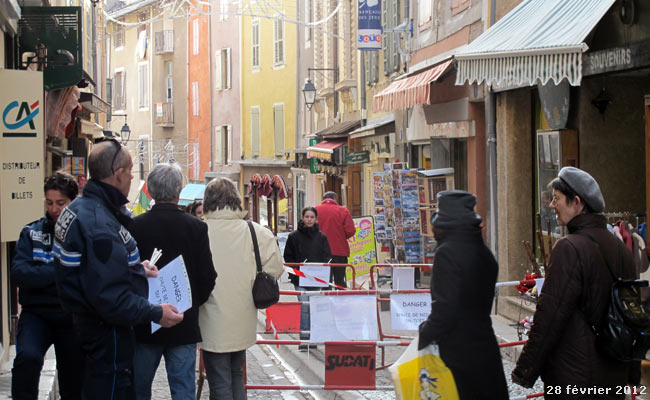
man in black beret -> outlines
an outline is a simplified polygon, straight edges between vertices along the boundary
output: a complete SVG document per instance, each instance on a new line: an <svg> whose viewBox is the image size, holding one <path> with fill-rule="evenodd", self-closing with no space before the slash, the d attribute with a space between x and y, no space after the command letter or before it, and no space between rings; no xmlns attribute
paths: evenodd
<svg viewBox="0 0 650 400"><path fill-rule="evenodd" d="M599 326L608 308L613 279L605 260L621 278L634 278L635 271L631 253L619 240L606 229L606 221L603 214L605 203L598 184L590 174L575 167L564 167L549 185L553 194L550 208L554 211L559 225L567 227L569 234L557 241L551 252L550 260L541 294L538 300L532 328L512 376L512 381L524 387L532 387L539 376L544 383L545 398L578 399L594 399L594 394L575 392L570 388L602 388L598 399L624 399L624 394L616 395L616 389L627 385L628 365L608 358L598 351L592 326Z"/></svg>

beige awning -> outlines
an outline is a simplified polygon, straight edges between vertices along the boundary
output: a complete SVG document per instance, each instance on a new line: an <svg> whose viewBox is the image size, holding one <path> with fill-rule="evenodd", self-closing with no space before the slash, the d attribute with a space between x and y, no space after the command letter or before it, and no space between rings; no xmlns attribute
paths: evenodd
<svg viewBox="0 0 650 400"><path fill-rule="evenodd" d="M103 130L104 130L102 126L93 122L80 118L80 133L89 136L94 139L104 137Z"/></svg>

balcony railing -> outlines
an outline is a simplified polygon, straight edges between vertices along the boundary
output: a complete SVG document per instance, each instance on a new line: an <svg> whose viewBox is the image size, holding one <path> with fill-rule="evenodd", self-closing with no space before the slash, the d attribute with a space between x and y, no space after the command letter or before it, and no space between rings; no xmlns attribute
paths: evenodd
<svg viewBox="0 0 650 400"><path fill-rule="evenodd" d="M174 127L174 119L173 102L165 102L163 103L156 103L156 124L163 127Z"/></svg>
<svg viewBox="0 0 650 400"><path fill-rule="evenodd" d="M155 54L159 54L172 53L174 50L174 30L162 30L164 31L155 32L154 39Z"/></svg>

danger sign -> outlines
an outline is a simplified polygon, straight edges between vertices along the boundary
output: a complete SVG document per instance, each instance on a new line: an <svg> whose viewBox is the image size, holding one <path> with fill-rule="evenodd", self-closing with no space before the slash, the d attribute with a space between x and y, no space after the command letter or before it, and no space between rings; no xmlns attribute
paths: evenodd
<svg viewBox="0 0 650 400"><path fill-rule="evenodd" d="M339 389L364 389L371 390L375 389L375 378L376 348L376 344L348 344L326 343L325 352L325 388L334 390Z"/></svg>

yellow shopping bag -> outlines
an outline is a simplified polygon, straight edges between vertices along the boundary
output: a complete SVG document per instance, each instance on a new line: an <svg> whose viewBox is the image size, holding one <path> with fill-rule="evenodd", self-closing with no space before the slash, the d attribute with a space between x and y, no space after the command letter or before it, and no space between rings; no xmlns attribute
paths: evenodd
<svg viewBox="0 0 650 400"><path fill-rule="evenodd" d="M430 345L418 352L418 341L416 337L397 361L389 367L398 400L459 400L458 393L452 373L439 356L438 346Z"/></svg>

